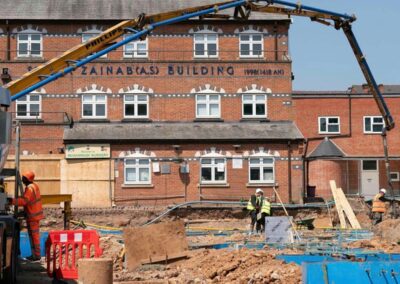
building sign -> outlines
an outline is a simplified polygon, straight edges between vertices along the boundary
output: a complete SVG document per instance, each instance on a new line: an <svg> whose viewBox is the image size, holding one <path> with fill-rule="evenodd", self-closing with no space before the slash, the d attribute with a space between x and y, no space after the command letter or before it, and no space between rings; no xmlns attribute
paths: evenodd
<svg viewBox="0 0 400 284"><path fill-rule="evenodd" d="M211 77L215 76L230 77L234 76L263 77L284 76L288 74L285 69L279 68L257 68L258 63L247 65L246 66L219 64L121 64L117 65L95 64L89 64L78 69L75 74L82 76L118 76L141 77L151 76L154 77ZM32 66L28 66L28 71L32 70ZM259 64L262 66L266 64Z"/></svg>
<svg viewBox="0 0 400 284"><path fill-rule="evenodd" d="M66 159L87 159L94 158L92 159L101 158L110 158L110 144L69 144L67 145L66 146Z"/></svg>

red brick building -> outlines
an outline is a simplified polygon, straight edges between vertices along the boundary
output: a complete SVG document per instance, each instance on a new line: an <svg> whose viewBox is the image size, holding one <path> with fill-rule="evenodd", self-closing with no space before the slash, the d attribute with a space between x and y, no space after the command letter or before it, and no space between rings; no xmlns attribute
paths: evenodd
<svg viewBox="0 0 400 284"><path fill-rule="evenodd" d="M316 195L324 197L331 196L329 184L329 179L335 179L337 184L349 195L361 195L370 197L376 193L379 188L388 187L384 156L383 142L381 134L384 123L381 115L372 97L368 92L368 87L364 86L353 86L346 91L340 92L309 92L299 91L293 92L292 98L296 115L296 123L306 139L305 154L309 161L305 163L305 178L310 186L316 187ZM396 195L399 195L399 158L400 150L399 145L400 137L397 127L387 134L392 182ZM399 102L400 88L396 85L379 85L380 89L396 122L400 117L399 110L397 106ZM324 139L330 137L329 146ZM318 145L323 148L317 149Z"/></svg>
<svg viewBox="0 0 400 284"><path fill-rule="evenodd" d="M267 195L272 196L274 187L280 191L283 199L298 202L301 198L302 175L301 170L301 148L303 137L293 122L294 114L291 101L291 62L288 53L288 32L290 20L284 17L255 15L249 21L217 20L190 21L157 29L144 41L134 42L92 63L20 100L12 107L15 112L15 119L22 123L21 151L26 154L44 155L66 152L66 159L60 167L87 162L82 153L77 154L77 143L89 148L99 144L107 154L98 157L110 159L111 184L111 196L117 204L159 199L161 203L180 202L187 200L210 200L219 199L232 200L247 199L257 186L264 188ZM9 13L0 27L3 33L1 40L1 59L13 78L17 78L30 69L48 60L125 18L135 16L140 12L151 13L178 8L178 1L167 7L154 7L153 1L144 1L138 11L122 11L118 15L99 9L105 14L93 16L78 10L74 13L65 11L60 14L24 15ZM71 176L62 169L60 174L61 192L70 192ZM91 191L90 185L72 191ZM106 5L98 1L95 5ZM121 0L120 5L128 4ZM193 5L203 4L196 1Z"/></svg>
<svg viewBox="0 0 400 284"><path fill-rule="evenodd" d="M288 32L291 21L286 17L254 13L248 21L217 19L193 20L156 29L144 40L131 43L17 101L12 107L16 121L21 122L21 151L26 160L30 157L59 160L57 175L49 178L45 163L37 168L38 178L51 192L74 193L75 206L106 206L110 204L163 203L176 203L194 200L245 200L258 187L264 188L266 195L275 199L274 187L285 202L301 202L308 185L315 185L318 196L327 197L329 193L325 181L332 176L350 193L360 193L359 159L378 159L382 157L380 136L362 133L362 120L364 116L380 116L371 97L365 94L292 92L291 59L288 50ZM124 19L133 18L142 12L150 14L183 7L181 1L121 1L113 1L113 9L107 9L107 1L86 1L82 7L68 7L62 1L41 1L38 5L49 9L39 9L27 3L15 5L6 2L0 20L0 63L14 80L36 66L51 59ZM332 139L348 159L306 162L305 149L309 155L318 144L318 140L305 144L305 138L332 135L345 137ZM399 151L394 144L398 137L390 135L391 154ZM211 1L184 1L187 6L201 5ZM354 179L342 178L352 170ZM380 122L377 118L369 123L372 128ZM391 96L389 106L393 106L396 95ZM380 185L385 184L381 176Z"/></svg>

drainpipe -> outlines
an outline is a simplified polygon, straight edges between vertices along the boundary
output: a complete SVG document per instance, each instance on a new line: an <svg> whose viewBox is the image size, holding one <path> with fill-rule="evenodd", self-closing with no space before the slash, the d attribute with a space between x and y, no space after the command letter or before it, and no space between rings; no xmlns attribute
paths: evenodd
<svg viewBox="0 0 400 284"><path fill-rule="evenodd" d="M9 20L6 20L6 29L7 39L5 55L7 61L10 61L11 59L11 36L10 29Z"/></svg>
<svg viewBox="0 0 400 284"><path fill-rule="evenodd" d="M202 195L201 180L201 158L199 158L199 201L202 201Z"/></svg>
<svg viewBox="0 0 400 284"><path fill-rule="evenodd" d="M278 32L277 23L275 20L273 30L274 31L275 51L275 61L278 61L279 56L278 55Z"/></svg>
<svg viewBox="0 0 400 284"><path fill-rule="evenodd" d="M112 185L112 158L110 154L109 165L109 193L110 205L111 209L113 206L113 202Z"/></svg>
<svg viewBox="0 0 400 284"><path fill-rule="evenodd" d="M303 165L303 199L307 194L308 178L308 160L306 160L306 155L308 148L309 142L308 144L308 140L306 137L305 142L305 147L303 153L302 161Z"/></svg>
<svg viewBox="0 0 400 284"><path fill-rule="evenodd" d="M291 159L291 141L288 141L288 191L289 203L292 203L292 171L291 166L292 168Z"/></svg>
<svg viewBox="0 0 400 284"><path fill-rule="evenodd" d="M185 188L184 191L184 199L186 203L187 201L187 193L188 183L188 179L189 173L187 173L188 162L185 158L184 163L185 170L184 177Z"/></svg>

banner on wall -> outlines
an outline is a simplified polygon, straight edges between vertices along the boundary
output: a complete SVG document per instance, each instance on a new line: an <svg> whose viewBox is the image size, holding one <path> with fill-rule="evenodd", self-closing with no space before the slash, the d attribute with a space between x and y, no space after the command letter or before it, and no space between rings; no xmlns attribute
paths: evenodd
<svg viewBox="0 0 400 284"><path fill-rule="evenodd" d="M66 145L66 149L65 156L66 154L66 159L91 159L110 158L110 144L68 144Z"/></svg>

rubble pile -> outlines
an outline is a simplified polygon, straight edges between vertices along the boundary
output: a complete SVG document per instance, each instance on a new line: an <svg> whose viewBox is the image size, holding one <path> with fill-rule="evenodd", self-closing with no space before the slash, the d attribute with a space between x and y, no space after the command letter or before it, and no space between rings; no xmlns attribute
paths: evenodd
<svg viewBox="0 0 400 284"><path fill-rule="evenodd" d="M193 251L189 259L172 264L166 265L156 265L139 268L137 271L130 273L115 273L115 279L119 281L138 281L161 280L168 280L164 283L286 283L288 284L301 283L301 267L291 264L285 264L283 261L275 259L275 254L265 250L251 250L247 249L233 250L212 250L205 249Z"/></svg>

